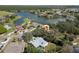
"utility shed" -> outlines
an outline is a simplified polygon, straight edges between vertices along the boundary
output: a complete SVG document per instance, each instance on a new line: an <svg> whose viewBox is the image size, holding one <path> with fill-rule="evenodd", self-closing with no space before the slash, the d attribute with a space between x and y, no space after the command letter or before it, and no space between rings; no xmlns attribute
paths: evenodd
<svg viewBox="0 0 79 59"><path fill-rule="evenodd" d="M40 47L44 47L48 45L48 42L46 41L41 37L33 37L33 39L28 43L30 43L35 47L37 47L35 48L42 46Z"/></svg>

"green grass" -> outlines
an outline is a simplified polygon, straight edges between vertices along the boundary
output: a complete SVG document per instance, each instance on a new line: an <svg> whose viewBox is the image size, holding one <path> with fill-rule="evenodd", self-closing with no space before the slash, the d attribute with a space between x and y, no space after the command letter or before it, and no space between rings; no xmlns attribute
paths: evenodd
<svg viewBox="0 0 79 59"><path fill-rule="evenodd" d="M14 14L9 12L4 11L0 11L0 16L4 16L12 14Z"/></svg>
<svg viewBox="0 0 79 59"><path fill-rule="evenodd" d="M23 24L22 22L22 26L29 23L30 20L27 18L25 18Z"/></svg>
<svg viewBox="0 0 79 59"><path fill-rule="evenodd" d="M3 27L4 26L0 24L0 34L7 32L7 29Z"/></svg>

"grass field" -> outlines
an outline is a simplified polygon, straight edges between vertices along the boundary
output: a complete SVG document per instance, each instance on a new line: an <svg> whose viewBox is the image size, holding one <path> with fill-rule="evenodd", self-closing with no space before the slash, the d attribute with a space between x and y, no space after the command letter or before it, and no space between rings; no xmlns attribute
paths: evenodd
<svg viewBox="0 0 79 59"><path fill-rule="evenodd" d="M14 14L9 12L4 11L0 11L0 16L4 16L12 14Z"/></svg>

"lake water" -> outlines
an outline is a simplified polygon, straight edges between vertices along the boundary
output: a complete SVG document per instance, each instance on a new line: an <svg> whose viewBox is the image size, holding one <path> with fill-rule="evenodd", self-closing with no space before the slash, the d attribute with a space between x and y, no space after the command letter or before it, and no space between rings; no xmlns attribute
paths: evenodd
<svg viewBox="0 0 79 59"><path fill-rule="evenodd" d="M24 18L30 18L30 20L43 24L55 24L59 21L65 21L65 18L52 19L49 20L49 19L42 17L40 17L34 14L32 14L29 12L20 12L15 14L21 16L21 18L16 21L16 25L20 25L23 21L24 23Z"/></svg>

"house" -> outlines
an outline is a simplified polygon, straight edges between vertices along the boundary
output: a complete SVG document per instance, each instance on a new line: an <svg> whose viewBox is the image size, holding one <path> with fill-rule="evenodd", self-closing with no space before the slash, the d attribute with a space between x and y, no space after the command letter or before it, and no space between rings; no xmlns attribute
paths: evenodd
<svg viewBox="0 0 79 59"><path fill-rule="evenodd" d="M79 12L79 9L77 8L68 8L69 11L75 12Z"/></svg>
<svg viewBox="0 0 79 59"><path fill-rule="evenodd" d="M44 25L41 27L47 31L49 31L49 25Z"/></svg>
<svg viewBox="0 0 79 59"><path fill-rule="evenodd" d="M5 17L0 16L0 23L6 22L5 21Z"/></svg>
<svg viewBox="0 0 79 59"><path fill-rule="evenodd" d="M35 47L37 47L35 48L42 46L40 47L44 47L48 45L48 41L47 43L42 37L33 37L32 41L28 42L30 43Z"/></svg>
<svg viewBox="0 0 79 59"><path fill-rule="evenodd" d="M22 37L24 32L22 31L18 31L17 39L18 38L20 40L24 39Z"/></svg>
<svg viewBox="0 0 79 59"><path fill-rule="evenodd" d="M22 26L18 25L16 27L17 30L23 30L24 28Z"/></svg>
<svg viewBox="0 0 79 59"><path fill-rule="evenodd" d="M5 28L8 30L12 28L12 27L8 25L4 25L4 29Z"/></svg>

